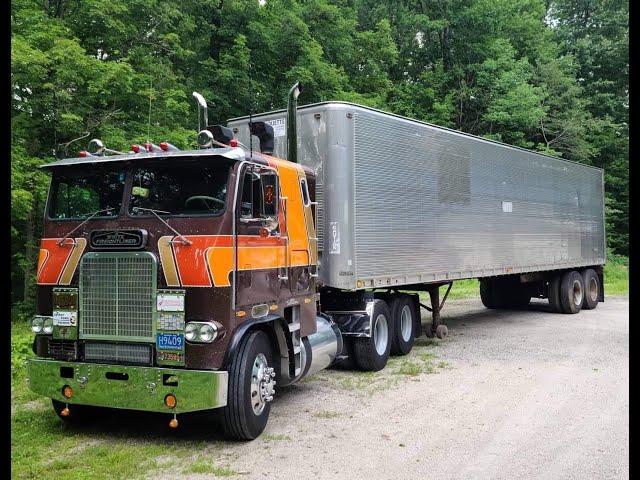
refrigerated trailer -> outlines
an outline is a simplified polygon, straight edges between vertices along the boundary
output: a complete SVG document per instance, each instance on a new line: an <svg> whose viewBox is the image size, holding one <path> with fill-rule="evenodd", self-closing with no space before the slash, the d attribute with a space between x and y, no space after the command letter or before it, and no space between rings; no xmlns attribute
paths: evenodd
<svg viewBox="0 0 640 480"><path fill-rule="evenodd" d="M300 85L291 88L288 109L228 120L227 126L208 124L206 100L194 91L199 108L198 150L181 151L168 143L133 145L128 153L112 151L95 138L89 152L45 165L52 175L38 266L38 314L32 321L35 357L28 363L30 389L52 399L55 411L65 421L80 421L107 408L147 410L171 415L170 427L178 427L178 413L219 409L221 430L230 438L253 439L264 430L277 389L337 363L363 370L382 370L390 355L407 355L420 334L445 338L448 332L439 315L454 280L478 278L481 300L487 308L525 308L532 298L548 298L552 311L569 314L596 307L604 298L602 269L605 259L603 170L590 167L350 103L326 102L296 108ZM431 311L432 323L422 326L421 307ZM422 302L419 293L428 291L430 302Z"/></svg>

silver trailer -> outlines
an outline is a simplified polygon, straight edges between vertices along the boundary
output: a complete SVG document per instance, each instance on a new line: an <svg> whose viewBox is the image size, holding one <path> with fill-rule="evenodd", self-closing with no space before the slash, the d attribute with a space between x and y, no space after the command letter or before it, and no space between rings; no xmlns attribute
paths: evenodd
<svg viewBox="0 0 640 480"><path fill-rule="evenodd" d="M317 176L318 226L321 282L328 287L350 290L444 282L456 280L601 265L605 263L604 192L603 170L357 105L343 102L323 102L298 108L298 157L301 163L313 169ZM274 128L274 157L287 158L286 110L253 115L253 121L264 121ZM242 143L249 145L249 117L230 119L228 123ZM253 145L256 150L259 142L254 136Z"/></svg>

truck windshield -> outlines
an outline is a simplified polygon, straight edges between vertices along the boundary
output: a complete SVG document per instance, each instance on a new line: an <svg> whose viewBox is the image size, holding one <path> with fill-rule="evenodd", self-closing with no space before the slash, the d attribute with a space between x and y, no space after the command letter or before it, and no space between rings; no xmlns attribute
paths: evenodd
<svg viewBox="0 0 640 480"><path fill-rule="evenodd" d="M111 208L114 209L100 214L101 217L112 217L118 215L121 207L126 176L125 171L114 171L98 170L90 173L85 171L65 172L54 173L52 180L49 211L49 217L53 219L77 219L85 217L97 211Z"/></svg>
<svg viewBox="0 0 640 480"><path fill-rule="evenodd" d="M156 164L134 169L130 204L129 208L130 214L136 216L149 215L149 212L137 208L157 210L160 214L181 215L216 215L224 212L227 195L227 187L230 164L221 160L205 164L201 161L188 161L182 160L169 163Z"/></svg>

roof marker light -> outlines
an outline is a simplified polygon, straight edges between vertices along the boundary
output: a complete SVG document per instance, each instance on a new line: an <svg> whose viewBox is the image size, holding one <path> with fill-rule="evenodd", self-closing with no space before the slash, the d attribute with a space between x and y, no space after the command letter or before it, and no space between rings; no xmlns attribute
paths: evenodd
<svg viewBox="0 0 640 480"><path fill-rule="evenodd" d="M179 151L179 149L173 145L167 142L161 142L159 145L160 149L166 152L167 151Z"/></svg>

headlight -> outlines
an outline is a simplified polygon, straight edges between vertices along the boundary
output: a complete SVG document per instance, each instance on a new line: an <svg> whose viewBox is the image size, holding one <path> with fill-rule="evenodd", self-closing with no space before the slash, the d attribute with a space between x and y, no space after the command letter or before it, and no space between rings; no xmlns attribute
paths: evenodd
<svg viewBox="0 0 640 480"><path fill-rule="evenodd" d="M213 322L188 322L185 327L185 339L190 342L207 343L211 343L217 337L218 329L218 325Z"/></svg>
<svg viewBox="0 0 640 480"><path fill-rule="evenodd" d="M203 323L199 329L199 336L201 341L207 343L211 342L215 339L216 335L216 329L211 324Z"/></svg>
<svg viewBox="0 0 640 480"><path fill-rule="evenodd" d="M198 324L191 322L186 324L185 331L185 339L188 341L195 341L197 334L198 328Z"/></svg>
<svg viewBox="0 0 640 480"><path fill-rule="evenodd" d="M44 323L44 318L42 317L37 316L32 319L31 326L31 330L35 333L41 333L43 329Z"/></svg>
<svg viewBox="0 0 640 480"><path fill-rule="evenodd" d="M53 330L53 318L49 317L48 317L46 318L45 318L43 323L42 332L46 334L52 334Z"/></svg>

